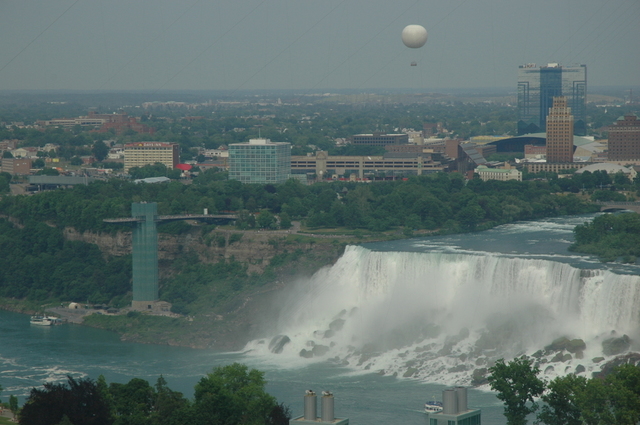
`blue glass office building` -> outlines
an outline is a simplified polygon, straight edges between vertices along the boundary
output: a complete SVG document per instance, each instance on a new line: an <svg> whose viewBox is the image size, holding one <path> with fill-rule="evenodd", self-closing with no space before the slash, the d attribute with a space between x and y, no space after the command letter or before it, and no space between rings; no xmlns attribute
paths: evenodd
<svg viewBox="0 0 640 425"><path fill-rule="evenodd" d="M229 179L236 180L246 183L269 184L283 183L290 177L291 171L291 146L289 143L277 142L272 142L268 139L252 139L247 143L229 144Z"/></svg>
<svg viewBox="0 0 640 425"><path fill-rule="evenodd" d="M552 63L545 66L538 67L534 63L520 66L518 72L518 131L519 135L546 131L546 118L553 103L553 97L563 96L567 98L568 105L571 109L574 119L574 135L586 135L586 108L587 74L586 65L563 67L556 63Z"/></svg>

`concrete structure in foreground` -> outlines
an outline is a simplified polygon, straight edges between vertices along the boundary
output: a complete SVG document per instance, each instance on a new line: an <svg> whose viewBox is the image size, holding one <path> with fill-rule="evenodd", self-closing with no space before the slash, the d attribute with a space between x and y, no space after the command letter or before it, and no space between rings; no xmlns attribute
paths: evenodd
<svg viewBox="0 0 640 425"><path fill-rule="evenodd" d="M317 397L315 392L311 390L306 390L304 398L304 415L289 420L289 425L349 425L349 419L345 418L336 418L334 414L334 398L332 393L328 391L323 391L321 401L321 416L317 417Z"/></svg>
<svg viewBox="0 0 640 425"><path fill-rule="evenodd" d="M469 409L467 406L467 389L463 386L443 390L443 411L436 413L428 413L429 425L481 425L481 410L477 409Z"/></svg>

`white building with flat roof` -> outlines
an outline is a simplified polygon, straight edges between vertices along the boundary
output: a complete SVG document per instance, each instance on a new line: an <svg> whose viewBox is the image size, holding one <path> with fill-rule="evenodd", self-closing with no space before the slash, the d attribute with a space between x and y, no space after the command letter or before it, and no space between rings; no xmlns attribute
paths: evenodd
<svg viewBox="0 0 640 425"><path fill-rule="evenodd" d="M489 168L488 166L481 165L476 168L475 172L479 175L480 179L484 181L493 180L505 181L509 180L513 180L522 181L522 172L514 168L506 169Z"/></svg>

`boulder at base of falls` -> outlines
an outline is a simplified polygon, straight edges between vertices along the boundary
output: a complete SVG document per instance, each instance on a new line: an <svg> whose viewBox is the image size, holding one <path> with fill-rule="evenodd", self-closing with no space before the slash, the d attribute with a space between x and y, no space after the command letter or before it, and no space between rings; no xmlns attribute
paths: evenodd
<svg viewBox="0 0 640 425"><path fill-rule="evenodd" d="M553 352L560 351L565 350L570 341L568 338L564 337L560 337L555 340L549 345L544 348L548 352Z"/></svg>
<svg viewBox="0 0 640 425"><path fill-rule="evenodd" d="M313 352L310 350L302 349L299 354L301 357L306 358L312 358L313 356Z"/></svg>
<svg viewBox="0 0 640 425"><path fill-rule="evenodd" d="M320 344L313 346L312 351L313 355L316 356L316 357L325 355L329 350L329 347L324 345L318 345Z"/></svg>
<svg viewBox="0 0 640 425"><path fill-rule="evenodd" d="M291 341L289 337L285 335L279 335L271 339L268 347L271 353L280 354L283 350L284 346Z"/></svg>
<svg viewBox="0 0 640 425"><path fill-rule="evenodd" d="M626 334L621 337L616 338L616 337L608 339L602 342L603 354L608 355L617 355L626 351L630 348L631 343L630 339Z"/></svg>
<svg viewBox="0 0 640 425"><path fill-rule="evenodd" d="M571 354L563 354L562 352L558 352L550 361L551 362L563 362L570 361L572 358Z"/></svg>
<svg viewBox="0 0 640 425"><path fill-rule="evenodd" d="M598 377L603 378L614 372L617 367L628 364L638 367L640 367L640 353L633 352L624 355L618 356L602 365L601 371L593 374L593 377Z"/></svg>
<svg viewBox="0 0 640 425"><path fill-rule="evenodd" d="M566 347L566 350L571 353L582 353L586 348L586 343L581 339L574 339L569 341Z"/></svg>
<svg viewBox="0 0 640 425"><path fill-rule="evenodd" d="M472 378L472 385L475 386L480 386L485 384L488 383L487 377L488 369L486 368L478 368L473 371Z"/></svg>
<svg viewBox="0 0 640 425"><path fill-rule="evenodd" d="M576 365L575 372L573 373L577 374L581 374L579 373L585 372L586 368L582 365L580 363L577 367Z"/></svg>
<svg viewBox="0 0 640 425"><path fill-rule="evenodd" d="M418 369L414 368L409 368L403 375L405 378L414 376L418 371Z"/></svg>
<svg viewBox="0 0 640 425"><path fill-rule="evenodd" d="M338 332L338 331L342 330L343 327L345 323L345 320L340 318L332 321L329 326L329 329L334 332Z"/></svg>

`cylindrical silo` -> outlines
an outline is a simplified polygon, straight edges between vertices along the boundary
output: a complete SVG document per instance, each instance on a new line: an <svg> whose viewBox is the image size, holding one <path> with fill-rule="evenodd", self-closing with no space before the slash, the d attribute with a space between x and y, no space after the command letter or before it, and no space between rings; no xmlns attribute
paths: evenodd
<svg viewBox="0 0 640 425"><path fill-rule="evenodd" d="M323 391L321 401L321 420L324 422L331 422L335 419L334 414L334 398L332 393L328 391Z"/></svg>
<svg viewBox="0 0 640 425"><path fill-rule="evenodd" d="M315 392L311 390L307 390L305 393L304 402L304 420L313 421L317 421L317 398Z"/></svg>
<svg viewBox="0 0 640 425"><path fill-rule="evenodd" d="M457 396L457 408L458 412L463 412L467 410L468 410L467 401L467 388L465 387L459 386L455 388Z"/></svg>
<svg viewBox="0 0 640 425"><path fill-rule="evenodd" d="M450 414L452 415L458 413L457 404L456 389L447 389L443 391L443 414Z"/></svg>

